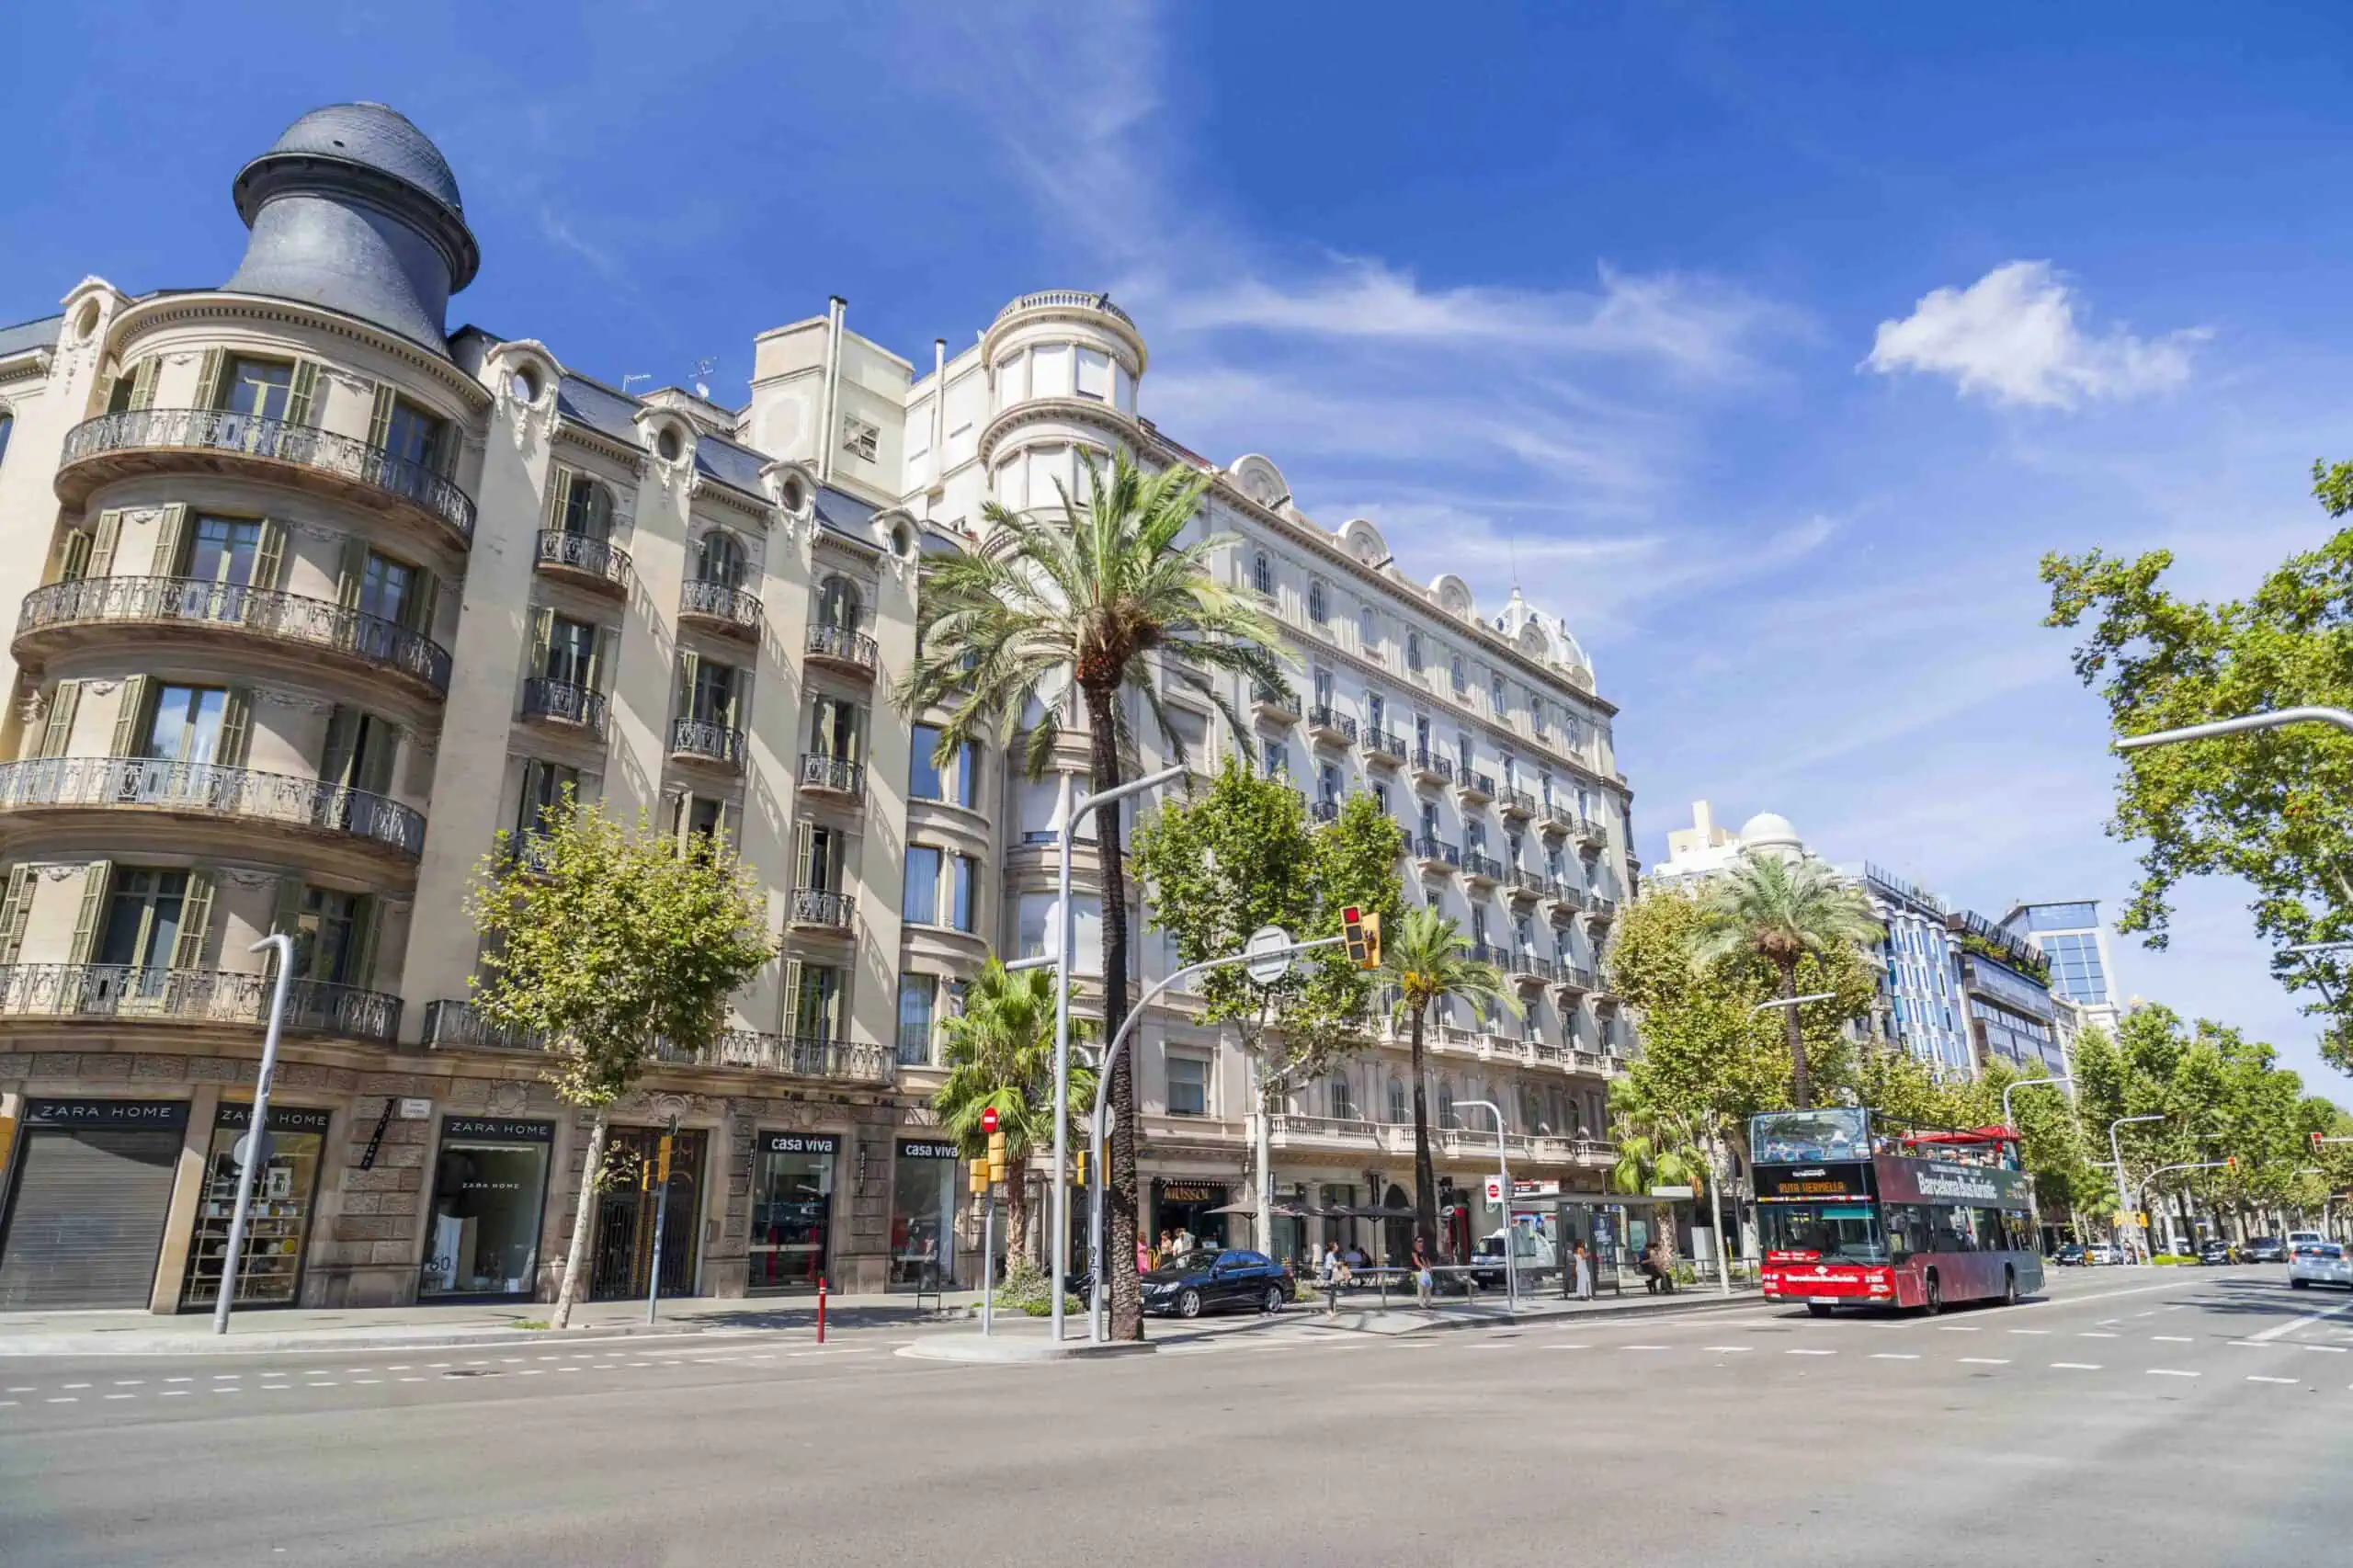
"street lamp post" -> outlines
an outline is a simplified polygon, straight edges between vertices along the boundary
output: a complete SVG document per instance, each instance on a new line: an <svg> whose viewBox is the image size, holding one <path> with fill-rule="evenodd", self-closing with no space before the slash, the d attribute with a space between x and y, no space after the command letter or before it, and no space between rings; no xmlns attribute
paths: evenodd
<svg viewBox="0 0 2353 1568"><path fill-rule="evenodd" d="M2138 1208L2130 1192L2118 1139L2118 1129L2126 1124L2160 1121L2167 1119L2164 1112L2145 1115L2122 1117L2111 1122L2109 1132L2114 1166L2118 1179L2120 1201L2125 1204L2125 1213L2137 1213ZM2139 1226L2143 1254L2147 1256L2148 1242L2145 1225Z"/></svg>
<svg viewBox="0 0 2353 1568"><path fill-rule="evenodd" d="M1507 1312L1517 1314L1516 1250L1512 1214L1513 1187L1508 1167L1506 1138L1503 1111L1495 1103L1484 1099L1470 1098L1456 1103L1486 1108L1495 1119L1506 1267Z"/></svg>
<svg viewBox="0 0 2353 1568"><path fill-rule="evenodd" d="M1068 1274L1067 1106L1069 1090L1071 975L1075 921L1072 899L1073 846L1078 823L1092 812L1183 777L1188 770L1182 766L1174 766L1106 790L1076 798L1062 825L1058 847L1055 1035L1054 1040L1054 1131L1050 1211L1053 1230L1050 1337L1059 1344L1065 1332L1064 1291ZM1097 1279L1096 1294L1099 1297L1103 1281ZM1107 1055L1105 1083L1108 1081Z"/></svg>
<svg viewBox="0 0 2353 1568"><path fill-rule="evenodd" d="M256 1172L267 1157L269 1143L267 1129L268 1107L294 954L292 937L281 931L261 938L250 950L274 949L277 960L271 1004L248 1130L243 1146L230 1229L213 1317L213 1334L226 1335L239 1277L242 1252L248 1229Z"/></svg>
<svg viewBox="0 0 2353 1568"><path fill-rule="evenodd" d="M2353 711L2331 707L2300 706L2171 729L2136 736L2121 737L2112 743L2114 750L2127 753L2163 744L2175 744L2271 729L2300 722L2325 722L2353 733Z"/></svg>
<svg viewBox="0 0 2353 1568"><path fill-rule="evenodd" d="M2058 1075L2016 1081L2005 1086L2002 1096L2003 1126L2006 1129L2013 1128L2010 1096L2017 1089L2030 1086L2055 1085L2073 1082L2070 1074Z"/></svg>

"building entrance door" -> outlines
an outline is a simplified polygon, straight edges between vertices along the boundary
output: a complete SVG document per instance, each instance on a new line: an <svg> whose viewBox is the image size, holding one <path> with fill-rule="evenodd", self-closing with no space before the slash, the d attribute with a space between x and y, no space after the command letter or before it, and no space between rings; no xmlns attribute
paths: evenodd
<svg viewBox="0 0 2353 1568"><path fill-rule="evenodd" d="M646 1295L653 1268L656 1214L655 1191L642 1184L609 1187L598 1196L590 1296L597 1300L638 1298ZM662 1296L694 1294L696 1243L699 1226L699 1199L708 1133L687 1128L675 1135L660 1269ZM642 1172L646 1162L657 1159L662 1129L616 1126L608 1136L616 1153L608 1153L608 1169L617 1162Z"/></svg>

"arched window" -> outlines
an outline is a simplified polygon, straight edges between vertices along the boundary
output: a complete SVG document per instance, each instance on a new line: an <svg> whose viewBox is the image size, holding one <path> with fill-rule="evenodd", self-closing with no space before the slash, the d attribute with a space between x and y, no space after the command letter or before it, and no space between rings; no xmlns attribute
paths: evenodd
<svg viewBox="0 0 2353 1568"><path fill-rule="evenodd" d="M1535 1133L1549 1133L1552 1130L1545 1119L1540 1096L1534 1087L1524 1087L1522 1091L1522 1107L1523 1131Z"/></svg>
<svg viewBox="0 0 2353 1568"><path fill-rule="evenodd" d="M1368 653L1377 653L1380 646L1379 626L1376 613L1370 604L1359 607L1358 620L1359 648Z"/></svg>
<svg viewBox="0 0 2353 1568"><path fill-rule="evenodd" d="M1406 1086L1400 1078L1392 1076L1388 1080L1387 1090L1388 1122L1393 1126L1407 1123L1411 1119L1410 1099Z"/></svg>
<svg viewBox="0 0 2353 1568"><path fill-rule="evenodd" d="M1254 554L1252 568L1252 585L1257 593L1269 597L1274 595L1274 576L1271 557L1267 551L1260 550Z"/></svg>
<svg viewBox="0 0 2353 1568"><path fill-rule="evenodd" d="M561 525L564 533L602 541L609 538L614 508L613 494L606 485L585 474L570 474Z"/></svg>
<svg viewBox="0 0 2353 1568"><path fill-rule="evenodd" d="M1356 1115L1350 1084L1345 1074L1336 1074L1328 1081L1327 1091L1330 1115L1336 1119L1354 1119Z"/></svg>
<svg viewBox="0 0 2353 1568"><path fill-rule="evenodd" d="M5 460L13 429L14 417L12 412L0 408L0 462Z"/></svg>
<svg viewBox="0 0 2353 1568"><path fill-rule="evenodd" d="M732 589L740 588L746 566L745 548L735 536L726 530L715 528L705 535L701 545L698 565L698 582Z"/></svg>
<svg viewBox="0 0 2353 1568"><path fill-rule="evenodd" d="M817 611L818 624L842 631L858 630L860 617L861 602L857 585L838 574L828 576L820 586Z"/></svg>
<svg viewBox="0 0 2353 1568"><path fill-rule="evenodd" d="M1456 694L1461 695L1468 690L1467 672L1465 664L1461 654L1453 654L1449 660L1449 667L1451 685Z"/></svg>
<svg viewBox="0 0 2353 1568"><path fill-rule="evenodd" d="M1421 636L1418 631L1409 631L1406 635L1405 649L1406 666L1410 671L1420 672L1424 667L1424 658Z"/></svg>
<svg viewBox="0 0 2353 1568"><path fill-rule="evenodd" d="M1329 616L1328 590L1324 583L1319 578L1311 581L1308 597L1308 613L1312 623L1321 626L1328 623Z"/></svg>

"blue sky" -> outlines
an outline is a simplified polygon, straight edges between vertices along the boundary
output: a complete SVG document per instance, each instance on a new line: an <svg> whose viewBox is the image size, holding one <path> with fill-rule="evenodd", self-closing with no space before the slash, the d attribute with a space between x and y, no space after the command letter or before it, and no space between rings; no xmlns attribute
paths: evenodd
<svg viewBox="0 0 2353 1568"><path fill-rule="evenodd" d="M486 262L451 316L542 340L591 373L683 381L710 355L720 396L740 397L753 334L847 295L854 326L911 356L977 330L1007 296L1034 287L1109 287L1153 345L1142 411L1213 459L1267 451L1318 520L1376 517L1417 574L1455 568L1496 602L1513 583L1572 618L1614 699L1646 858L1702 796L1730 821L1777 809L1836 859L1873 858L1994 915L2016 896L2123 899L2132 854L2102 835L2112 778L2097 703L2074 684L2033 573L2047 548L2175 549L2183 586L2227 595L2324 530L2303 478L2314 456L2353 456L2347 354L2348 13L2331 5L1835 6L1168 6L1113 0L1069 6L593 5L568 11L422 4L185 8L98 4L18 16L7 91L20 131L1 201L0 318L38 315L89 272L132 290L217 282L240 252L229 177L304 108L352 97L392 102L438 139L457 170ZM2341 1100L2353 1085L2315 1063L2310 1027L2268 979L2236 891L2216 884L2184 897L2170 952L2117 943L2123 990L2245 1024Z"/></svg>

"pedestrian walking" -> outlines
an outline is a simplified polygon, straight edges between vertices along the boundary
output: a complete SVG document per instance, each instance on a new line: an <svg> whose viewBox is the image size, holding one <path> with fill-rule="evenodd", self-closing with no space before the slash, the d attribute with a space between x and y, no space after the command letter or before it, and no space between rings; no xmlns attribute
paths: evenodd
<svg viewBox="0 0 2353 1568"><path fill-rule="evenodd" d="M1417 1233L1414 1241L1410 1266L1414 1271L1417 1305L1425 1309L1432 1306L1435 1281L1425 1237Z"/></svg>
<svg viewBox="0 0 2353 1568"><path fill-rule="evenodd" d="M1349 1269L1338 1252L1337 1244L1327 1241L1320 1265L1319 1283L1324 1298L1325 1315L1336 1314L1340 1289L1349 1280Z"/></svg>
<svg viewBox="0 0 2353 1568"><path fill-rule="evenodd" d="M1574 1256L1574 1289L1577 1299L1583 1301L1592 1301L1595 1297L1593 1265L1586 1244L1581 1241L1575 1245Z"/></svg>

